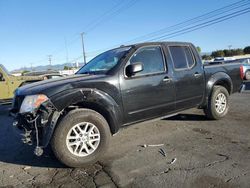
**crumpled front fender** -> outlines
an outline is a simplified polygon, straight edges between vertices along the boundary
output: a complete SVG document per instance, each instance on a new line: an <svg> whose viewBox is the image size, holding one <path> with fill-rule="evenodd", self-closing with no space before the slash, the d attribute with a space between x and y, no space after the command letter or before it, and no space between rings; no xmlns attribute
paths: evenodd
<svg viewBox="0 0 250 188"><path fill-rule="evenodd" d="M83 89L79 89L67 90L52 97L51 96L51 100L59 112L63 110L70 106L74 106L74 105L95 110L104 116L108 122L111 130L112 134L115 134L119 129L122 123L123 116L122 115L121 109L115 100L109 95L101 90L89 88L85 88Z"/></svg>

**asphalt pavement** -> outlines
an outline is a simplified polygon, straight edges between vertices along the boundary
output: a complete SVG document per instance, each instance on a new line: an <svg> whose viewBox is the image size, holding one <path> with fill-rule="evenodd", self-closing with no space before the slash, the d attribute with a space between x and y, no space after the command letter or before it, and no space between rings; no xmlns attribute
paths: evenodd
<svg viewBox="0 0 250 188"><path fill-rule="evenodd" d="M230 99L230 109L226 118L218 121L213 121L207 120L201 110L195 109L185 111L176 116L162 120L134 125L123 129L111 139L111 143L109 149L104 157L96 164L89 167L72 169L64 166L57 161L50 149L46 150L45 154L41 157L34 156L32 147L24 145L20 141L21 137L15 132L12 126L12 118L8 116L8 111L9 106L0 106L0 186L15 187L190 187L194 188L203 187L249 187L250 181L250 93L233 94Z"/></svg>

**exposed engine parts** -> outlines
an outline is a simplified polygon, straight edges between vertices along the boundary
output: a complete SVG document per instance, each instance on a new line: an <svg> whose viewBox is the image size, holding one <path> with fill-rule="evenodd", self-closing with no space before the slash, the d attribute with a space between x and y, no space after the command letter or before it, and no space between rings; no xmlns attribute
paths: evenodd
<svg viewBox="0 0 250 188"><path fill-rule="evenodd" d="M33 145L35 144L34 154L40 157L43 153L43 148L46 147L52 134L53 129L56 122L60 115L49 101L48 102L44 104L35 112L29 114L25 114L25 117L26 118L22 118L24 115L20 114L16 118L17 120L13 122L13 125L23 132L22 134L21 132L22 140L23 144ZM53 126L53 128L50 127Z"/></svg>

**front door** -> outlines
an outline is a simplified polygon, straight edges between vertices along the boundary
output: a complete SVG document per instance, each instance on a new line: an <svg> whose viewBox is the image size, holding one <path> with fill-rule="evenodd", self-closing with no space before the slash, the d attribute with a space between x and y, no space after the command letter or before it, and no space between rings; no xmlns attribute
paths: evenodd
<svg viewBox="0 0 250 188"><path fill-rule="evenodd" d="M175 110L175 94L174 85L168 73L166 63L161 46L155 45L157 46L152 46L142 47L136 50L136 51L130 58L126 65L137 63L139 62L143 64L143 71L139 72L132 76L126 76L125 70L120 77L120 83L122 95L123 105L125 116L124 124L126 124L138 121L162 116L170 112Z"/></svg>

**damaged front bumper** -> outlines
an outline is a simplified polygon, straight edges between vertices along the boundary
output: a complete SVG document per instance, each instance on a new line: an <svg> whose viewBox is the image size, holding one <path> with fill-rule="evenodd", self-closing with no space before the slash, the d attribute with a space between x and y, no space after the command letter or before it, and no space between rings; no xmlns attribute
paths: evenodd
<svg viewBox="0 0 250 188"><path fill-rule="evenodd" d="M16 112L12 109L9 114L14 117L13 126L18 129L21 133L22 137L22 142L29 145L35 145L35 150L34 152L37 156L41 156L45 147L47 147L54 131L54 129L59 118L61 113L57 111L57 110L50 101L47 101L41 105L37 110L32 113L28 112L26 113L22 113Z"/></svg>

